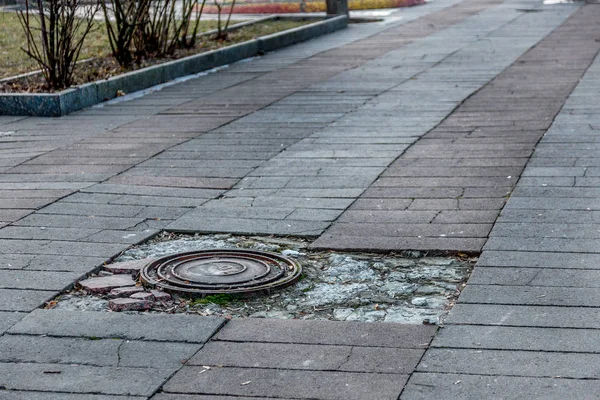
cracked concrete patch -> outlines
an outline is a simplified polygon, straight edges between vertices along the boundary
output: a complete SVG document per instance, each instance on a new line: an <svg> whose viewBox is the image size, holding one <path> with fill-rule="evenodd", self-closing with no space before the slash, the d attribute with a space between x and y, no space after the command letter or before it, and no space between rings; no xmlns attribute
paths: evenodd
<svg viewBox="0 0 600 400"><path fill-rule="evenodd" d="M475 258L430 256L421 252L409 252L405 254L385 254L315 251L308 250L309 242L303 239L228 235L222 234L188 236L165 233L145 243L131 248L118 257L114 262L125 262L149 258L155 258L178 252L206 249L241 248L275 252L300 262L303 267L303 277L295 285L261 296L238 297L227 295L208 296L204 298L190 298L175 294L172 299L156 302L148 313L189 313L230 317L246 317L290 319L321 319L372 322L428 323L437 324L453 304L469 275L475 262ZM54 308L96 311L108 311L108 301L105 295L79 290L64 294L58 298Z"/></svg>

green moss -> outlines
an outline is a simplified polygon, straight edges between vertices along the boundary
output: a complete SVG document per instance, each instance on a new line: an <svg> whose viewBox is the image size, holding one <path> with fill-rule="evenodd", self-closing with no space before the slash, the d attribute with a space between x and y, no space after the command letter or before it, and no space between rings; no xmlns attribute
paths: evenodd
<svg viewBox="0 0 600 400"><path fill-rule="evenodd" d="M237 298L236 296L228 294L218 294L214 295L210 295L202 298L196 299L190 304L193 306L203 305L210 304L216 304L222 306L229 304L231 302L236 300Z"/></svg>

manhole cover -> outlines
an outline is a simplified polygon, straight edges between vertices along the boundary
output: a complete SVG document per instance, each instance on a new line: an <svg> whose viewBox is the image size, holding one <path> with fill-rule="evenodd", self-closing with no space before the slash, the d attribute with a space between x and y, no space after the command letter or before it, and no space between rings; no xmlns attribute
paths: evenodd
<svg viewBox="0 0 600 400"><path fill-rule="evenodd" d="M141 279L145 284L161 288L168 291L203 295L227 293L249 293L261 291L266 291L293 283L299 278L302 271L301 266L296 262L280 255L272 253L251 250L233 249L219 249L215 250L203 250L176 254L159 258L142 269L141 274Z"/></svg>

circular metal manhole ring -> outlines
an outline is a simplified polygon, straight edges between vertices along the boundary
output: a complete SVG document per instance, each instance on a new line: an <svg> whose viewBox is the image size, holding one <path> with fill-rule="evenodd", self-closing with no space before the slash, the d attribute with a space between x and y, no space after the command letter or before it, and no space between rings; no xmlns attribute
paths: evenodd
<svg viewBox="0 0 600 400"><path fill-rule="evenodd" d="M300 276L302 272L301 265L295 261L275 253L242 249L210 249L174 254L157 259L143 268L140 273L140 278L144 284L154 287L158 287L171 292L177 292L194 295L226 294L225 293L237 294L265 292L294 283Z"/></svg>

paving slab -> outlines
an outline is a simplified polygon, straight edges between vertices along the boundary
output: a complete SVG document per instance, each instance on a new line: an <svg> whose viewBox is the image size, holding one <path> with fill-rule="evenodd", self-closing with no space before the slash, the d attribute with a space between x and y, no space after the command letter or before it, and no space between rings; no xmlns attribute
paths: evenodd
<svg viewBox="0 0 600 400"><path fill-rule="evenodd" d="M477 375L558 378L584 379L597 380L600 374L598 366L599 354L528 351L482 350L470 349L431 349L426 354L417 368L418 372L430 372Z"/></svg>
<svg viewBox="0 0 600 400"><path fill-rule="evenodd" d="M250 318L246 319L236 319L231 321L217 333L214 340L253 342L309 344L330 345L355 345L359 346L420 349L427 347L437 328L433 326L422 326L395 324L374 324L354 322L349 324L344 322L324 321L280 320Z"/></svg>
<svg viewBox="0 0 600 400"><path fill-rule="evenodd" d="M205 394L237 396L258 396L309 399L315 398L324 399L357 400L366 398L389 399L397 399L407 378L405 375L373 374L367 374L343 372L307 371L269 369L223 368L212 368L204 373L200 373L205 368L189 366L183 368L163 386L162 390L167 393Z"/></svg>
<svg viewBox="0 0 600 400"><path fill-rule="evenodd" d="M101 395L91 394L56 393L44 391L28 391L0 390L0 399L5 400L144 400L148 397L142 396Z"/></svg>
<svg viewBox="0 0 600 400"><path fill-rule="evenodd" d="M585 329L522 327L490 326L448 326L440 330L431 347L482 349L545 351L575 352L598 353L598 337L600 331L592 329Z"/></svg>
<svg viewBox="0 0 600 400"><path fill-rule="evenodd" d="M0 314L0 336L7 330L27 315L26 313L20 312L6 312L2 311Z"/></svg>
<svg viewBox="0 0 600 400"><path fill-rule="evenodd" d="M549 252L500 251L487 250L481 254L477 263L477 267L516 267L539 268L556 268L565 269L569 268L584 269L594 269L600 266L600 255L592 253L571 253Z"/></svg>
<svg viewBox="0 0 600 400"><path fill-rule="evenodd" d="M35 310L8 331L13 334L42 335L72 337L120 338L130 340L168 341L177 342L204 343L220 328L225 321L221 318L193 316L189 315L127 314L54 310ZM172 328L168 332L160 328L168 325Z"/></svg>
<svg viewBox="0 0 600 400"><path fill-rule="evenodd" d="M235 397L215 395L196 395L178 394L158 393L150 399L155 400L174 400L178 399L185 400L225 400L229 399L242 400L254 400L259 399L263 400L268 398L255 397L235 396ZM297 400L297 398L283 398L279 397L277 398L271 397L268 399L285 400Z"/></svg>
<svg viewBox="0 0 600 400"><path fill-rule="evenodd" d="M4 289L0 289L0 311L18 311L27 312L32 311L36 308L41 306L46 302L50 300L58 294L58 291L34 290Z"/></svg>
<svg viewBox="0 0 600 400"><path fill-rule="evenodd" d="M407 374L412 372L425 350L415 349L398 349L351 346L306 345L302 344L260 343L253 342L247 343L215 341L209 343L189 361L187 365L204 365L234 367L290 369L331 371L336 370L352 372L385 373L392 373ZM280 356L286 353L286 357Z"/></svg>
<svg viewBox="0 0 600 400"><path fill-rule="evenodd" d="M600 303L600 290L597 288L571 288L567 289L559 287L518 286L474 285L467 285L458 302L484 304L530 305L546 305L576 307L597 307Z"/></svg>
<svg viewBox="0 0 600 400"><path fill-rule="evenodd" d="M174 370L165 370L146 368L132 368L98 367L78 365L19 363L0 363L0 385L7 390L19 390L95 394L150 396L159 388L162 382L172 374Z"/></svg>
<svg viewBox="0 0 600 400"><path fill-rule="evenodd" d="M50 291L55 290L60 291L72 285L74 281L82 275L75 272L60 272L54 271L50 272L42 271L34 271L6 269L0 269L0 289L19 289L42 290Z"/></svg>
<svg viewBox="0 0 600 400"><path fill-rule="evenodd" d="M37 363L72 364L98 366L127 367L177 369L188 359L201 348L201 344L181 343L143 342L130 340L87 338L72 338L20 335L5 335L0 338L0 361L16 363Z"/></svg>
<svg viewBox="0 0 600 400"><path fill-rule="evenodd" d="M542 306L510 305L472 304L456 304L445 323L452 324L473 324L529 327L579 328L596 329L600 328L600 310L596 308L582 307L564 307Z"/></svg>
<svg viewBox="0 0 600 400"><path fill-rule="evenodd" d="M519 400L523 398L541 400L561 400L567 398L576 398L581 399L590 398L591 394L596 393L600 390L599 383L593 380L578 380L559 378L541 378L502 376L487 376L479 375L423 373L412 374L411 380L401 395L400 400L427 400L440 397L456 399L473 400L484 398L501 398L507 400Z"/></svg>

